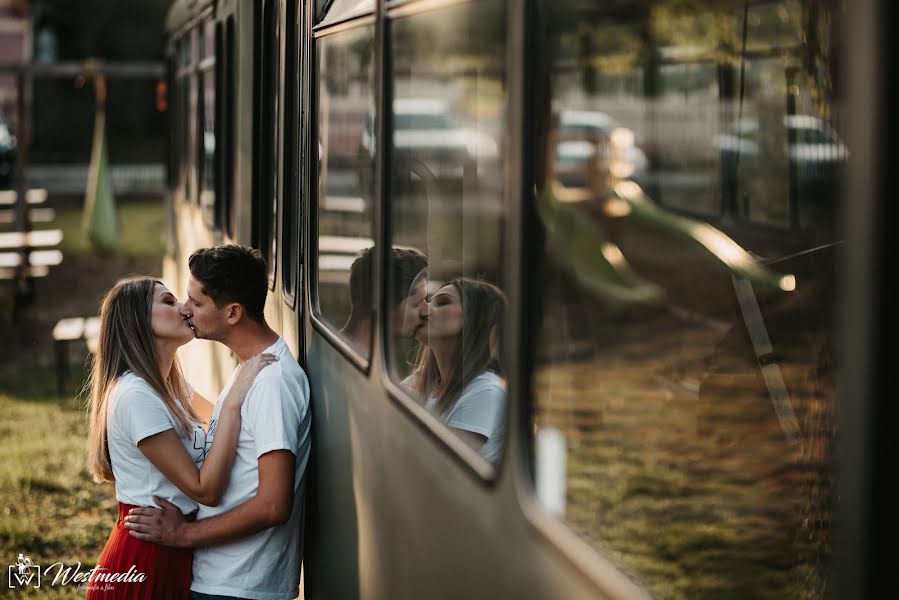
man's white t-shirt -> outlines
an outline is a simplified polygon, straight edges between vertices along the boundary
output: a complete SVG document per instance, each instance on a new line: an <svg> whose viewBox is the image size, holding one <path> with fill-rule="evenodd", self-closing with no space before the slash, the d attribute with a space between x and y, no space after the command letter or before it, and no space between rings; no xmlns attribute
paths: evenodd
<svg viewBox="0 0 899 600"><path fill-rule="evenodd" d="M169 429L176 429L176 421L159 396L146 381L129 370L120 376L109 393L106 417L108 444L115 482L116 497L122 503L143 506L155 507L154 495L172 502L185 514L195 511L199 505L168 480L145 456L137 446L141 440ZM204 443L206 435L198 422L188 438L180 438L187 451L199 466L205 454Z"/></svg>
<svg viewBox="0 0 899 600"><path fill-rule="evenodd" d="M309 387L307 377L292 355L283 339L279 338L273 345L262 351L278 356L279 360L264 368L256 377L241 408L241 425L236 454L229 481L218 507L200 505L198 519L209 518L229 511L253 498L258 491L258 458L274 450L288 450L296 456L294 483L295 498L291 515L287 523L223 544L195 549L191 590L202 593L262 600L292 600L298 592L303 536L303 497L301 493L310 447ZM212 443L223 399L231 388L234 378L234 373L220 395L210 420L206 442L207 448Z"/></svg>

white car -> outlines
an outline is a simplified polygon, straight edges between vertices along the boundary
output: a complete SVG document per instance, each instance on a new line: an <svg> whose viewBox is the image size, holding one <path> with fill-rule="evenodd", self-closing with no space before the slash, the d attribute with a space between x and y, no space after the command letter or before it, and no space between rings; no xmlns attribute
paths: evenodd
<svg viewBox="0 0 899 600"><path fill-rule="evenodd" d="M788 144L789 156L802 171L815 170L847 160L849 153L847 148L830 125L818 117L807 115L784 115L783 121L786 132L785 149ZM716 147L722 152L723 158L730 159L737 156L758 156L760 152L760 137L759 119L752 117L743 119L727 133L716 135L714 142Z"/></svg>
<svg viewBox="0 0 899 600"><path fill-rule="evenodd" d="M392 159L395 163L410 159L415 159L429 168L437 179L462 179L466 162L476 162L479 174L494 167L498 158L498 145L494 138L480 130L460 124L454 116L449 103L441 99L423 98L396 98L393 103L393 138ZM361 144L368 156L373 156L372 137L373 124L370 116L365 131L362 136Z"/></svg>

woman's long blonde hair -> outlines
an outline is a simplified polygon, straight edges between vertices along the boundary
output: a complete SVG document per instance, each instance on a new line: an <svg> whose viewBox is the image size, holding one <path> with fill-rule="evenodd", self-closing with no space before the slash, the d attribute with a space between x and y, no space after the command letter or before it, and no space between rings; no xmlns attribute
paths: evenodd
<svg viewBox="0 0 899 600"><path fill-rule="evenodd" d="M176 357L167 378L163 379L151 324L151 316L156 283L161 283L150 277L135 277L119 281L105 296L101 304L99 340L98 348L92 360L89 379L85 389L89 404L89 428L87 469L97 483L114 481L114 477L109 453L106 416L109 393L120 376L129 370L147 382L160 397L176 421L176 430L182 437L187 435L199 420L188 400L188 388Z"/></svg>
<svg viewBox="0 0 899 600"><path fill-rule="evenodd" d="M458 291L462 305L463 321L462 331L455 344L453 366L445 380L441 380L436 360L430 348L422 345L415 372L415 387L423 403L433 395L437 400L434 410L438 415L444 415L450 411L468 383L485 371L491 371L503 376L498 354L493 347L499 348L507 303L506 297L499 288L485 281L467 278L457 278L450 282ZM497 344L492 344L492 336Z"/></svg>

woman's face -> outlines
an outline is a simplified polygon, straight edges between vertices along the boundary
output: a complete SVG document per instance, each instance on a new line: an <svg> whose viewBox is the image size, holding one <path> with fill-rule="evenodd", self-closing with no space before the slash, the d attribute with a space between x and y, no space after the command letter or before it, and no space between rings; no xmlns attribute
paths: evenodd
<svg viewBox="0 0 899 600"><path fill-rule="evenodd" d="M420 343L431 346L442 341L456 340L461 334L463 327L463 311L461 299L458 289L452 284L447 284L438 290L429 301L422 304L420 315L422 325L416 330L415 337Z"/></svg>
<svg viewBox="0 0 899 600"><path fill-rule="evenodd" d="M164 285L157 283L154 290L154 295L151 313L151 328L154 335L158 340L170 340L182 345L194 338L194 333L187 321L180 313L181 304L175 297Z"/></svg>

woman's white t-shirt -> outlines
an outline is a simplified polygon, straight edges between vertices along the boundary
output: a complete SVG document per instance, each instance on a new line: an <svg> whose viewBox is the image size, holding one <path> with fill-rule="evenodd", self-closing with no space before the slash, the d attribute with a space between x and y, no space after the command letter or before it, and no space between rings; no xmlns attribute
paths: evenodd
<svg viewBox="0 0 899 600"><path fill-rule="evenodd" d="M480 454L493 463L497 463L501 455L505 433L505 418L506 386L504 380L493 371L485 371L470 381L463 389L458 399L447 414L440 417L449 427L479 434L485 437L486 441L480 450ZM414 374L403 380L402 384L412 389L416 386ZM437 403L437 397L431 396L424 406L433 412Z"/></svg>
<svg viewBox="0 0 899 600"><path fill-rule="evenodd" d="M194 512L199 505L169 481L144 455L137 446L141 440L169 429L177 429L176 421L162 400L147 382L129 371L119 377L109 394L107 405L107 432L109 452L115 481L116 498L122 503L143 506L156 506L152 496L161 497L178 506L184 514ZM188 438L181 438L182 443L197 465L202 465L205 449L205 432L198 422Z"/></svg>

